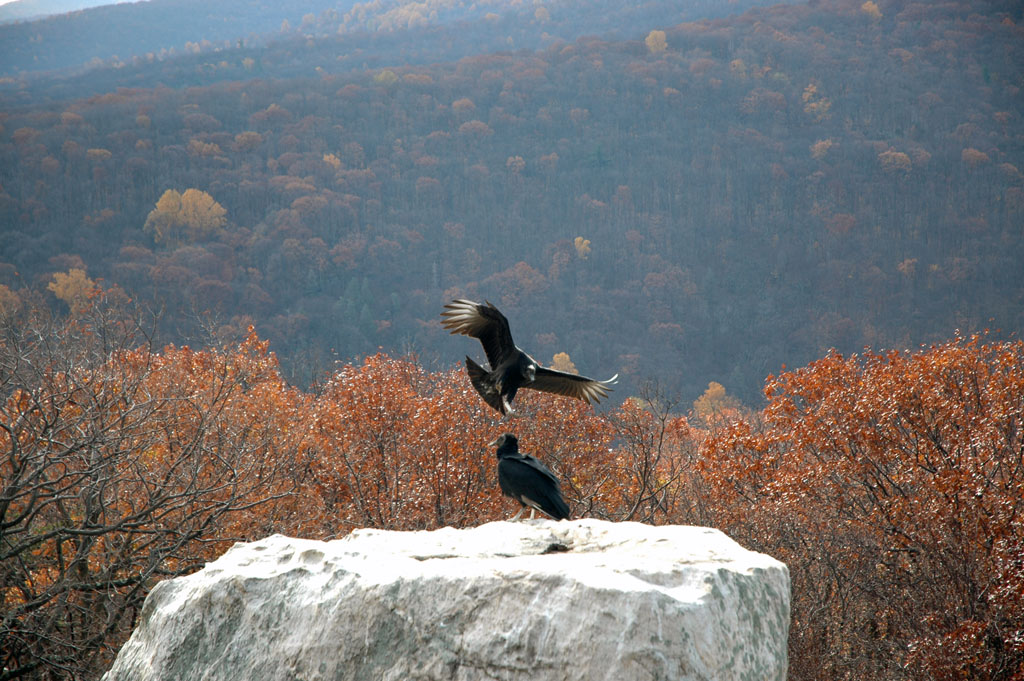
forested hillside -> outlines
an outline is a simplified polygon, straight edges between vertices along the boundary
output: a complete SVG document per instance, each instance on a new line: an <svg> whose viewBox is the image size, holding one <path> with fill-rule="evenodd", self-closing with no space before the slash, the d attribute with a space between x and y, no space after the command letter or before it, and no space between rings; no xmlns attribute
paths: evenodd
<svg viewBox="0 0 1024 681"><path fill-rule="evenodd" d="M739 17L683 24L633 40L554 41L539 51L496 53L425 65L331 71L326 64L360 57L327 51L330 41L293 42L230 63L222 53L190 56L195 70L236 69L240 79L197 87L135 87L81 99L36 104L24 91L11 91L0 124L0 291L7 299L23 290L52 291L61 306L95 282L123 287L138 299L163 301L168 338L191 338L207 310L225 334L254 325L281 356L290 379L305 385L334 361L384 350L414 350L446 367L480 348L448 336L437 323L441 305L455 295L490 299L510 317L518 340L544 363L563 351L589 376L624 375L617 399L651 376L690 402L713 380L755 405L766 374L820 357L830 348L911 347L986 327L1016 333L1024 321L1024 174L1022 7L1013 2L928 3L835 1L751 11ZM301 63L316 76L282 79L268 76L285 63Z"/></svg>
<svg viewBox="0 0 1024 681"><path fill-rule="evenodd" d="M65 13L105 4L104 0L13 0L0 5L0 22L27 21L44 17L52 14Z"/></svg>
<svg viewBox="0 0 1024 681"><path fill-rule="evenodd" d="M189 54L237 52L219 56L235 62L254 55L231 49L263 48L291 40L308 52L313 43L318 44L320 56L333 51L320 68L349 70L350 64L333 64L334 56L367 49L392 63L445 60L502 49L535 49L557 40L574 40L582 34L634 38L639 30L674 25L682 21L726 16L754 6L772 4L770 0L684 0L650 0L640 5L602 0L553 0L540 4L501 0L369 0L311 0L276 2L257 0L148 0L125 5L108 5L0 28L0 77L66 76L68 71L111 67L119 71L132 66L152 75L145 66ZM225 80L235 75L222 69L198 75L205 80Z"/></svg>

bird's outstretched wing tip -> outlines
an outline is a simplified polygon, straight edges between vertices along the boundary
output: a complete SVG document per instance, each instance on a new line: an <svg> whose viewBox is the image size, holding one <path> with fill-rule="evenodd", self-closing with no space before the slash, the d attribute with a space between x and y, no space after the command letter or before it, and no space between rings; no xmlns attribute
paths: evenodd
<svg viewBox="0 0 1024 681"><path fill-rule="evenodd" d="M442 327L448 330L453 334L457 334L470 335L467 326L472 323L474 317L477 313L476 304L471 301L457 299L444 305L444 311L440 313Z"/></svg>
<svg viewBox="0 0 1024 681"><path fill-rule="evenodd" d="M456 298L442 306L448 311L441 313L442 315L447 314L452 314L464 311L468 307L475 307L477 303L466 299L460 299Z"/></svg>

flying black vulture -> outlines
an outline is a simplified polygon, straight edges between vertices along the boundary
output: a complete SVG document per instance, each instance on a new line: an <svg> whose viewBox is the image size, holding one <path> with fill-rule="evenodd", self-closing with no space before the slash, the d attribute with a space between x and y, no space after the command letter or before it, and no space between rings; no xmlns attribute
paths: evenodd
<svg viewBox="0 0 1024 681"><path fill-rule="evenodd" d="M482 304L458 298L444 306L442 325L453 334L463 334L480 340L490 365L489 371L466 356L466 366L472 385L488 404L504 416L512 411L511 404L519 388L529 388L580 399L589 404L607 396L610 387L618 378L617 374L604 382L582 376L543 367L514 344L506 317L489 302Z"/></svg>
<svg viewBox="0 0 1024 681"><path fill-rule="evenodd" d="M523 506L511 520L518 520L527 506L531 508L531 520L534 516L534 509L539 510L557 520L569 518L569 509L562 497L558 481L554 474L542 463L534 457L519 452L517 436L506 432L489 445L497 447L498 471L499 484L503 494L516 500Z"/></svg>

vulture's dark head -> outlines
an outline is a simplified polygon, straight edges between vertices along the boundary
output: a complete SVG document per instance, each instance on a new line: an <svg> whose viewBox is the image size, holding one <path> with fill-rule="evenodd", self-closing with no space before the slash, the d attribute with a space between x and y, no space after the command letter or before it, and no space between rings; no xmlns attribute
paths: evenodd
<svg viewBox="0 0 1024 681"><path fill-rule="evenodd" d="M506 433L501 435L488 445L497 448L497 455L499 459L504 455L518 453L518 439L514 434Z"/></svg>

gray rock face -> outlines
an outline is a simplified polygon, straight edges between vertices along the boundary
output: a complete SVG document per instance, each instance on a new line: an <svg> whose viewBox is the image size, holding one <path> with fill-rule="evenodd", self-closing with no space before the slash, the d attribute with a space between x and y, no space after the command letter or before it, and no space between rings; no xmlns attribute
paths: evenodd
<svg viewBox="0 0 1024 681"><path fill-rule="evenodd" d="M140 624L119 655L104 681L419 680L741 680L786 678L790 583L787 566L765 555L747 551L715 529L608 522L589 520L497 522L470 529L423 532L356 531L342 540L323 542L272 536L256 543L238 544L196 574L159 583L147 598Z"/></svg>

